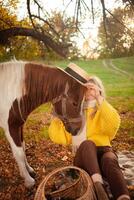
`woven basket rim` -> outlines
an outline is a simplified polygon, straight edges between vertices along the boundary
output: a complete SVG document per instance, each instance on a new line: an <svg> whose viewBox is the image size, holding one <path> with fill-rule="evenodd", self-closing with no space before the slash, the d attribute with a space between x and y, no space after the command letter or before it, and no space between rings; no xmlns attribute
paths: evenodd
<svg viewBox="0 0 134 200"><path fill-rule="evenodd" d="M82 173L82 175L80 175L78 179L82 176L83 175L85 178L87 182L87 186L85 194L89 189L89 187L90 189L92 184L93 184L90 178L90 177L86 171L80 168L75 166L69 165L70 166L59 167L52 171L48 174L46 176L42 181L38 187L36 192L34 200L39 200L38 196L39 197L43 200L43 199L46 200L47 200L45 196L45 186L47 182L51 177L52 176L57 173L64 170L69 169L75 169L79 171L81 173ZM51 193L56 193L57 191L57 190L53 192ZM62 188L61 190L58 190L58 192L61 192ZM71 184L71 186L69 188L73 186ZM63 189L63 192L65 189L67 188Z"/></svg>

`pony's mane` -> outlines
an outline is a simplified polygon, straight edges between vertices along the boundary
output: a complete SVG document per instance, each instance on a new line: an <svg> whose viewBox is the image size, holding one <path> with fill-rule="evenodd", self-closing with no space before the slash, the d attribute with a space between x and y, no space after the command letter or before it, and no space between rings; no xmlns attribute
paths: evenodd
<svg viewBox="0 0 134 200"><path fill-rule="evenodd" d="M32 95L37 87L40 92L40 90L45 91L46 96L46 100L49 99L49 100L57 96L58 95L60 95L61 91L63 91L65 87L65 83L66 85L67 81L69 85L72 89L75 84L76 86L76 80L75 80L57 68L56 67L37 63L26 63L26 67L25 68L27 76L26 78L26 82L29 82L26 87L31 87L26 89L28 92L29 90ZM36 70L36 74L35 72ZM31 86L32 84L32 88Z"/></svg>
<svg viewBox="0 0 134 200"><path fill-rule="evenodd" d="M0 63L0 88L1 94L0 101L0 105L4 107L5 107L9 108L12 102L15 98L20 98L22 95L22 87L24 80L24 67L25 63L24 62L16 62L12 61L10 62ZM19 63L19 67L18 68L18 63ZM4 102L3 100L4 97Z"/></svg>

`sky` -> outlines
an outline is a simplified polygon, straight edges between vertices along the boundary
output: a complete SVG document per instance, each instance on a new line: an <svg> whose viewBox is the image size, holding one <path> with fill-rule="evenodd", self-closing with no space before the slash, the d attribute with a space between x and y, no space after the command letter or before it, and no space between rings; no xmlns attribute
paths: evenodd
<svg viewBox="0 0 134 200"><path fill-rule="evenodd" d="M98 14L103 12L102 11L100 0L93 0L94 4L96 15L95 23L93 23L92 17L88 10L85 11L82 5L82 17L81 15L82 25L80 30L82 33L83 34L79 33L78 37L74 39L76 41L79 48L82 50L84 41L89 40L90 38L91 43L90 41L91 48L95 48L97 45L97 39L98 27L100 23L102 15ZM68 0L38 0L40 1L42 6L49 12L54 11L52 10L63 11L67 6L66 10L66 15L68 16L72 16L74 15L75 3L77 1L73 0L74 1ZM18 15L20 19L27 16L26 0L21 0L20 3L18 13ZM122 4L122 1L120 0L105 0L105 2L106 8L112 11L114 7L115 8ZM34 4L31 8L32 8L33 13L37 13L37 8ZM91 7L90 0L85 0L86 3L90 10L91 10ZM68 3L71 2L68 7L67 8ZM84 38L83 36L84 34Z"/></svg>

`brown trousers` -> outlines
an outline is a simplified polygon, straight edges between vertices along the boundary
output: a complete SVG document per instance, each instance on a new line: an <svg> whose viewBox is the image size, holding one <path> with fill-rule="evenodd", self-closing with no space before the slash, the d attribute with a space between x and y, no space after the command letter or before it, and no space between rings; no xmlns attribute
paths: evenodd
<svg viewBox="0 0 134 200"><path fill-rule="evenodd" d="M111 147L107 146L102 146L98 147L91 141L87 140L83 142L82 143L76 153L74 160L74 165L83 169L91 176L96 173L98 173L102 175L107 181L109 184L111 190L112 196L113 194L114 199L116 199L121 195L125 194L129 196L129 193L127 188L126 183L118 163L118 159L116 154L113 151Z"/></svg>

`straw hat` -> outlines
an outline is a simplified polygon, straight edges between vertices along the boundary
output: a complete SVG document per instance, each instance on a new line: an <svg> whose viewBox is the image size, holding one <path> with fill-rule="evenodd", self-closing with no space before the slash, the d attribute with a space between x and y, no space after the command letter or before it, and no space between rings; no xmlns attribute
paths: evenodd
<svg viewBox="0 0 134 200"><path fill-rule="evenodd" d="M90 77L88 73L81 68L75 64L74 63L70 63L65 69L60 69L62 68L56 67L73 78L81 84L84 85L88 81Z"/></svg>

